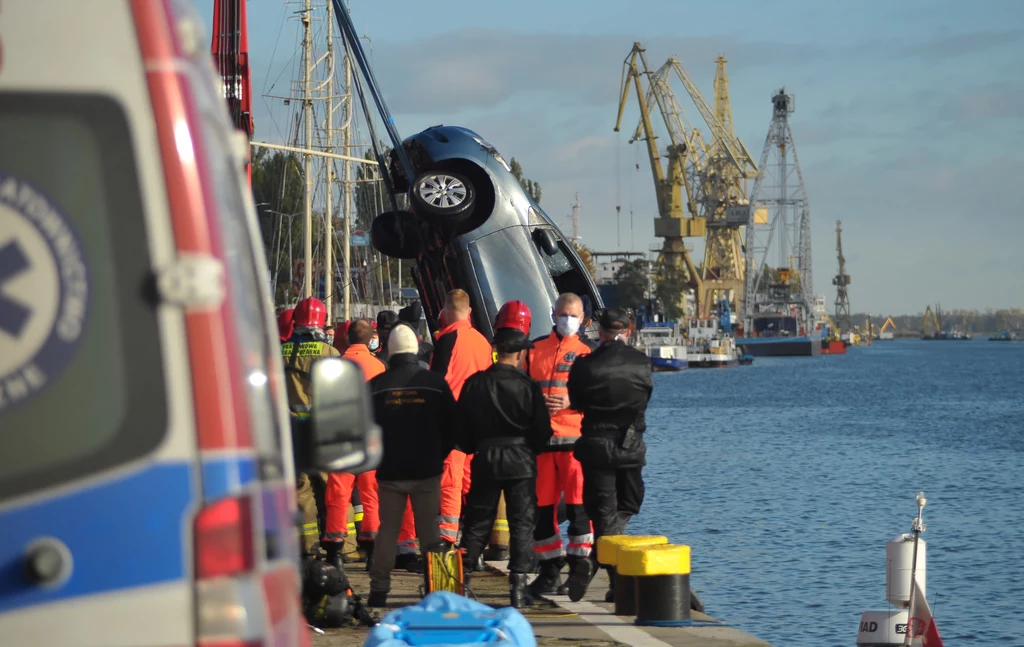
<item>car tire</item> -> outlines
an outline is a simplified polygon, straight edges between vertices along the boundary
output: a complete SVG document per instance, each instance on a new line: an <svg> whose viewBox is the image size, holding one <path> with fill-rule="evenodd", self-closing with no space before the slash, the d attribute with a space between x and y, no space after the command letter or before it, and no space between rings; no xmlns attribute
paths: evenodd
<svg viewBox="0 0 1024 647"><path fill-rule="evenodd" d="M387 256L405 260L414 259L418 257L422 250L422 245L420 235L417 229L419 225L415 216L407 211L389 211L376 216L370 226L370 241L374 249Z"/></svg>
<svg viewBox="0 0 1024 647"><path fill-rule="evenodd" d="M442 170L435 170L420 174L413 183L409 191L410 199L416 214L431 225L448 226L460 223L472 214L476 201L476 191L474 185L466 176Z"/></svg>

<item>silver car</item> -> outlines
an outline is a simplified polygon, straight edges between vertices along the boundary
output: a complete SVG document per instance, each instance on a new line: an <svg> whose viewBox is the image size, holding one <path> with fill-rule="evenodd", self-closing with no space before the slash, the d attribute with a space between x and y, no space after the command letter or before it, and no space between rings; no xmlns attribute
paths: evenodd
<svg viewBox="0 0 1024 647"><path fill-rule="evenodd" d="M403 145L416 176L407 178L393 151L388 169L395 190L408 192L412 211L390 211L376 217L371 227L372 246L388 256L417 261L412 271L430 327L435 330L447 291L462 287L471 297L475 327L489 337L493 334L493 323L502 303L516 299L526 302L533 314L532 336L546 335L551 329L550 312L559 293L568 292L589 296L595 310L603 305L595 283L571 243L524 190L499 152L472 130L454 126L434 126L404 140Z"/></svg>

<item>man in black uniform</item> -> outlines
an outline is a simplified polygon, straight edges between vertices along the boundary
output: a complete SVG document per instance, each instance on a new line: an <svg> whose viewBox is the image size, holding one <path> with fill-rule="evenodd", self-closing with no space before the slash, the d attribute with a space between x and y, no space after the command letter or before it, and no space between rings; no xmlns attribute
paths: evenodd
<svg viewBox="0 0 1024 647"><path fill-rule="evenodd" d="M593 307L593 302L589 295L584 294L580 296L583 306L583 317L578 334L578 338L592 350L596 349L598 345L597 341L589 337L587 331L592 323L594 314Z"/></svg>
<svg viewBox="0 0 1024 647"><path fill-rule="evenodd" d="M595 545L600 536L624 534L629 519L639 512L644 496L642 468L646 463L643 436L645 429L645 413L653 388L651 363L646 354L625 344L630 334L631 312L618 308L610 308L602 312L598 321L600 328L600 346L590 354L577 359L569 375L568 388L570 406L583 414L581 437L575 444L574 454L584 470L583 505L593 524ZM569 579L569 597L574 601L581 600L596 570L596 561L581 560Z"/></svg>
<svg viewBox="0 0 1024 647"><path fill-rule="evenodd" d="M545 448L552 434L546 402L540 387L519 368L532 344L528 336L531 323L530 311L522 301L510 301L498 312L494 337L497 359L494 365L469 377L464 384L458 403L459 412L463 419L463 449L472 455L472 482L466 498L462 544L465 548L464 563L471 566L477 562L489 540L502 493L505 498L510 538L510 602L514 608L531 606L533 599L527 587L527 578L533 567L533 540L536 506L536 454Z"/></svg>

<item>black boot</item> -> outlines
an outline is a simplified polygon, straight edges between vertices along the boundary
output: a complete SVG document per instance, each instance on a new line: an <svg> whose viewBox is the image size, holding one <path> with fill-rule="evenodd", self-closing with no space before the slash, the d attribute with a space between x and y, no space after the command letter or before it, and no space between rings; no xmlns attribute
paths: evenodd
<svg viewBox="0 0 1024 647"><path fill-rule="evenodd" d="M615 596L615 591L616 573L614 567L604 567L608 575L609 583L609 588L605 595L605 602L614 602Z"/></svg>
<svg viewBox="0 0 1024 647"><path fill-rule="evenodd" d="M571 601L576 602L582 600L586 593L590 583L593 579L596 573L596 562L591 558L580 559L575 563L573 568L568 577L568 594Z"/></svg>
<svg viewBox="0 0 1024 647"><path fill-rule="evenodd" d="M359 544L360 549L365 553L366 561L365 571L368 572L372 569L375 541L360 541Z"/></svg>
<svg viewBox="0 0 1024 647"><path fill-rule="evenodd" d="M325 542L321 544L326 554L325 561L336 568L340 572L344 572L344 564L342 555L344 546L344 542Z"/></svg>
<svg viewBox="0 0 1024 647"><path fill-rule="evenodd" d="M482 572L487 569L485 563L482 553L473 565L473 572Z"/></svg>
<svg viewBox="0 0 1024 647"><path fill-rule="evenodd" d="M563 594L560 590L560 573L563 563L559 558L540 561L539 575L529 586L532 595L537 596L556 594Z"/></svg>
<svg viewBox="0 0 1024 647"><path fill-rule="evenodd" d="M509 577L510 587L510 604L515 608L524 608L532 606L533 602L533 598L527 585L527 574L523 573L510 573Z"/></svg>

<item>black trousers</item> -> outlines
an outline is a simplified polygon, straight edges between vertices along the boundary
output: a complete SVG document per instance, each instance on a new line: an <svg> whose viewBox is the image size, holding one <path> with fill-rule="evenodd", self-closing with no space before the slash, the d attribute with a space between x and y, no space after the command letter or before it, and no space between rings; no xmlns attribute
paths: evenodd
<svg viewBox="0 0 1024 647"><path fill-rule="evenodd" d="M641 467L626 468L590 467L583 463L584 484L583 489L583 505L593 524L595 546L599 537L607 535L624 535L629 519L639 512L644 498L644 485Z"/></svg>
<svg viewBox="0 0 1024 647"><path fill-rule="evenodd" d="M464 520L462 545L465 549L466 564L474 564L488 543L496 516L500 497L504 493L510 537L509 548L509 571L513 573L530 573L533 569L533 535L535 526L536 494L535 477L499 481L485 480L475 473L464 505Z"/></svg>

